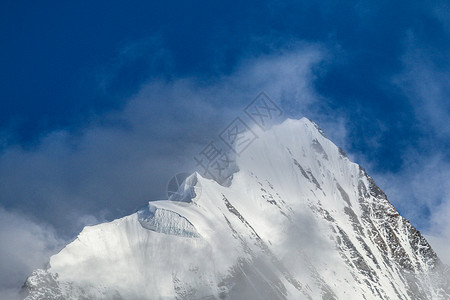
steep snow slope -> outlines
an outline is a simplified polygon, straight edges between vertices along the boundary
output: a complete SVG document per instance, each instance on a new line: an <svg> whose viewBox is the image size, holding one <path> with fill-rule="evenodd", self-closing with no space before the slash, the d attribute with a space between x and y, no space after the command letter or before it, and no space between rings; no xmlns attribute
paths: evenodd
<svg viewBox="0 0 450 300"><path fill-rule="evenodd" d="M317 125L306 119L286 121L263 134L237 159L238 172L234 174L230 187L224 187L195 173L185 181L202 190L189 202L163 201L150 202L147 207L135 214L107 223L85 228L76 239L51 259L48 270L37 270L28 278L25 287L27 300L36 299L450 299L450 273L447 266L443 265L422 235L406 220L400 216L371 178L360 166L348 160L344 152L327 139Z"/></svg>

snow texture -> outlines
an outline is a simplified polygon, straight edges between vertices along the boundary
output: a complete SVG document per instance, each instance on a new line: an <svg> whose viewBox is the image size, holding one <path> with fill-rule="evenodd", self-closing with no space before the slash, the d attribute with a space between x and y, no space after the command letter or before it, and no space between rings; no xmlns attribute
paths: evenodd
<svg viewBox="0 0 450 300"><path fill-rule="evenodd" d="M190 192L192 185L201 187L201 192L182 198L184 202L172 201L156 201L134 214L111 222L84 228L77 238L51 259L47 270L35 270L27 280L24 287L27 300L42 299L387 299L450 299L450 270L439 259L424 237L405 219L401 217L372 179L362 167L350 161L343 151L332 143L315 123L303 118L299 120L287 120L262 134L237 160L238 171L234 174L229 186L222 186L195 173L189 179L189 186L183 189Z"/></svg>

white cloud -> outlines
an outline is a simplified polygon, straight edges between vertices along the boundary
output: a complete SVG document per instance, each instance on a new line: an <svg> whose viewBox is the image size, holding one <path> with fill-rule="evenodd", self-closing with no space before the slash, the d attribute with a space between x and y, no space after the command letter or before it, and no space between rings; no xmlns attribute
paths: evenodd
<svg viewBox="0 0 450 300"><path fill-rule="evenodd" d="M435 206L431 218L431 225L429 229L425 232L426 237L443 262L450 266L450 178L450 168L447 169L446 175L447 181L444 186L438 186L437 185L438 189L442 189L444 199L439 205Z"/></svg>
<svg viewBox="0 0 450 300"><path fill-rule="evenodd" d="M446 156L437 149L428 154L420 152L413 148L406 148L402 154L402 165L398 172L377 172L376 162L370 159L370 154L350 153L349 156L360 163L374 179L376 183L386 194L389 200L405 219L410 220L412 225L419 229L426 238L443 262L450 266L450 165Z"/></svg>
<svg viewBox="0 0 450 300"><path fill-rule="evenodd" d="M44 267L48 262L49 257L57 251L62 245L62 241L56 237L56 233L52 227L38 224L17 213L7 211L0 206L0 299L10 300L18 297L19 289L26 279L29 274L35 269Z"/></svg>
<svg viewBox="0 0 450 300"><path fill-rule="evenodd" d="M405 149L403 155L404 159L402 170L397 174L390 174L384 182L388 187L388 192L394 196L398 205L408 215L415 220L423 220L422 227L431 244L438 254L446 263L450 265L450 159L448 153L448 144L450 140L450 104L448 100L450 93L450 72L445 66L436 64L441 54L436 49L432 50L428 48L409 31L405 44L406 50L403 58L404 70L393 80L409 99L411 106L415 112L418 125L424 136L416 142L418 146ZM430 213L429 217L424 220L421 207L426 207Z"/></svg>
<svg viewBox="0 0 450 300"><path fill-rule="evenodd" d="M439 52L428 49L419 42L412 32L409 32L405 44L406 51L402 58L404 67L403 71L392 79L408 98L415 113L420 126L426 131L431 133L436 137L448 140L450 136L450 104L448 100L450 93L450 88L448 82L450 82L450 73L447 66L443 65L437 65L434 61L442 61L439 57Z"/></svg>
<svg viewBox="0 0 450 300"><path fill-rule="evenodd" d="M193 157L235 117L263 90L283 105L287 114L298 113L294 117L308 115L308 106L317 102L312 86L313 76L311 68L323 58L323 50L313 45L299 45L296 49L272 55L245 58L233 74L224 76L206 84L195 78L180 78L172 81L154 80L143 86L140 92L129 100L123 109L92 118L90 124L75 134L62 130L48 133L33 150L10 146L0 154L0 202L6 207L14 207L58 228L58 235L72 237L82 226L129 214L145 205L147 201L165 197L166 184L173 174L192 170L194 166ZM52 227L39 225L18 214L1 209L0 264L4 295L7 287L12 292L20 286L33 269L43 266L60 242Z"/></svg>

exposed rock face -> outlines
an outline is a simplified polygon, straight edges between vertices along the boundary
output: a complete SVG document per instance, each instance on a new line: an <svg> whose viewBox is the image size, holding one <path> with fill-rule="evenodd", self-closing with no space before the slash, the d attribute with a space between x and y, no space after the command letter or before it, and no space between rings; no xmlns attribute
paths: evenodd
<svg viewBox="0 0 450 300"><path fill-rule="evenodd" d="M422 235L408 221L401 217L365 170L349 160L343 151L328 140L317 125L306 119L286 121L260 136L236 161L240 171L234 174L230 186L225 187L194 173L190 181L201 186L202 192L189 202L156 201L137 213L112 222L85 228L77 239L51 258L48 270L36 270L27 280L24 287L28 300L37 299L450 299L450 270L440 260Z"/></svg>

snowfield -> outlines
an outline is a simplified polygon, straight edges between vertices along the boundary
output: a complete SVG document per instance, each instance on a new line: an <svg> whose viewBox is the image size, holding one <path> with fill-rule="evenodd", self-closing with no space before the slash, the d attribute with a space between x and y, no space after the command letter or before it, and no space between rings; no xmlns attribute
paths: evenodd
<svg viewBox="0 0 450 300"><path fill-rule="evenodd" d="M358 299L450 299L450 270L439 259L424 237L405 219L401 217L364 169L348 159L344 152L329 140L315 123L304 118L300 120L288 120L264 133L237 159L238 172L234 174L230 186L222 186L195 173L188 178L189 183L202 188L200 193L184 202L164 200L151 202L139 212L111 222L84 228L77 238L56 255L51 257L48 269L35 271L27 280L24 288L27 300L42 299Z"/></svg>

